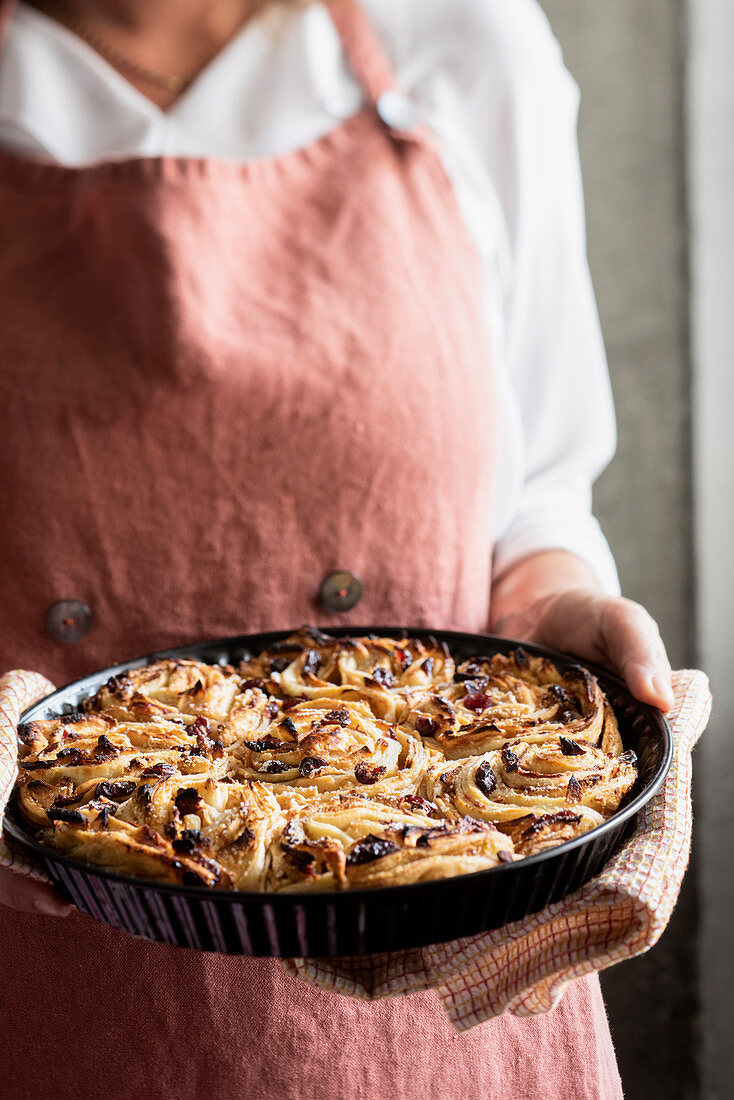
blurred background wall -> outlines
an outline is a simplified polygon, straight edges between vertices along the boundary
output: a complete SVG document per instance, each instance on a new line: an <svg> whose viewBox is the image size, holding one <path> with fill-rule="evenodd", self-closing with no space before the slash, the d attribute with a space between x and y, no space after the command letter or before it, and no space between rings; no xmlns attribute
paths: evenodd
<svg viewBox="0 0 734 1100"><path fill-rule="evenodd" d="M734 0L688 0L687 92L687 170L689 186L692 356L694 389L694 489L700 654L702 665L711 676L714 699L713 718L697 759L698 882L700 902L699 947L702 1053L702 1096L709 1100L723 1100L734 1095L734 933L734 876L732 872L734 844L734 675L731 667L734 647L734 275Z"/></svg>
<svg viewBox="0 0 734 1100"><path fill-rule="evenodd" d="M589 255L607 347L619 425L619 454L596 488L596 508L616 556L625 593L645 604L659 621L674 666L702 662L712 676L716 697L715 720L696 758L696 837L693 860L675 916L658 946L646 956L612 969L602 979L627 1097L712 1099L734 1096L734 1045L729 1037L734 976L731 949L734 740L726 715L734 715L734 675L725 669L734 640L730 623L734 609L732 573L734 461L734 3L730 0L624 0L541 0L582 93L579 136L586 192Z"/></svg>

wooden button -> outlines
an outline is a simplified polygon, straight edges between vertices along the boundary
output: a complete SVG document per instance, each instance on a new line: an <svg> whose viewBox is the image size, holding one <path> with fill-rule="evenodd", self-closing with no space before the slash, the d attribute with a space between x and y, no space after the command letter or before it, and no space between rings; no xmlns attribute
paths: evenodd
<svg viewBox="0 0 734 1100"><path fill-rule="evenodd" d="M350 610L359 602L363 593L363 586L361 581L355 574L345 571L335 571L324 577L319 590L322 604L327 610L337 612Z"/></svg>
<svg viewBox="0 0 734 1100"><path fill-rule="evenodd" d="M49 633L56 640L63 643L74 643L80 641L87 633L91 625L92 615L90 608L80 600L58 600L48 608L46 619L46 626Z"/></svg>

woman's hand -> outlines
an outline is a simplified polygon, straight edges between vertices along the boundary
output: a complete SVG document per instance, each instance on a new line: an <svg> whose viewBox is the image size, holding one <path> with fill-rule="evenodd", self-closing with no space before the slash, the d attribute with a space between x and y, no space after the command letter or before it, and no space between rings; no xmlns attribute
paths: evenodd
<svg viewBox="0 0 734 1100"><path fill-rule="evenodd" d="M63 900L51 887L4 868L0 868L0 904L19 910L55 916L68 916L73 907Z"/></svg>
<svg viewBox="0 0 734 1100"><path fill-rule="evenodd" d="M623 676L635 697L664 711L670 709L674 702L669 661L655 621L642 606L628 599L610 596L601 591L589 567L572 553L553 550L539 553L522 560L497 581L492 592L492 628L495 632L572 653L581 658L609 667Z"/></svg>

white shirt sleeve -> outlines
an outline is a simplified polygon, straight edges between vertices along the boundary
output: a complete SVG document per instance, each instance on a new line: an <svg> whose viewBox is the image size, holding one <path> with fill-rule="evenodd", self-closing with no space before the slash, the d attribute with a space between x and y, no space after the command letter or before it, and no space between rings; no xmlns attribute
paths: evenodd
<svg viewBox="0 0 734 1100"><path fill-rule="evenodd" d="M605 538L591 510L591 485L615 452L616 433L609 377L586 254L584 206L576 131L579 91L562 62L560 51L539 11L528 18L539 26L533 35L532 70L524 68L513 88L511 161L502 175L508 192L500 197L507 212L513 273L505 303L505 353L508 372L518 400L525 442L525 478L514 516L495 547L495 570L497 575L525 555L546 548L562 548L576 553L590 565L601 585L612 594L620 592L616 568Z"/></svg>
<svg viewBox="0 0 734 1100"><path fill-rule="evenodd" d="M440 105L435 68L443 64L446 85L453 84L455 100L445 108L444 141L458 138L459 103L464 141L483 171L500 212L502 242L495 241L495 251L506 251L505 272L488 296L499 301L501 340L495 340L495 366L512 398L515 437L520 431L521 477L513 488L496 539L494 569L497 576L525 556L542 549L561 548L577 554L589 564L603 588L614 595L620 591L616 568L605 538L591 510L591 485L615 452L616 432L609 376L586 255L584 206L577 139L578 89L563 63L560 49L537 0L423 0L412 4L415 34L434 44L432 103ZM487 210L484 221L497 232L497 213ZM480 220L474 215L475 237L482 238ZM506 431L503 446L508 450L514 432ZM461 180L455 180L461 198Z"/></svg>

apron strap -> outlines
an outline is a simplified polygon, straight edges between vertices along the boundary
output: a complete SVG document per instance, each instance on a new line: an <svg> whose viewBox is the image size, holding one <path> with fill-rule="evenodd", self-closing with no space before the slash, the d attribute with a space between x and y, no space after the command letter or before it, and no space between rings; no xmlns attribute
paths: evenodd
<svg viewBox="0 0 734 1100"><path fill-rule="evenodd" d="M346 57L353 74L360 84L367 102L375 107L382 93L395 89L396 85L393 69L373 28L357 0L327 0L327 8L340 39Z"/></svg>

